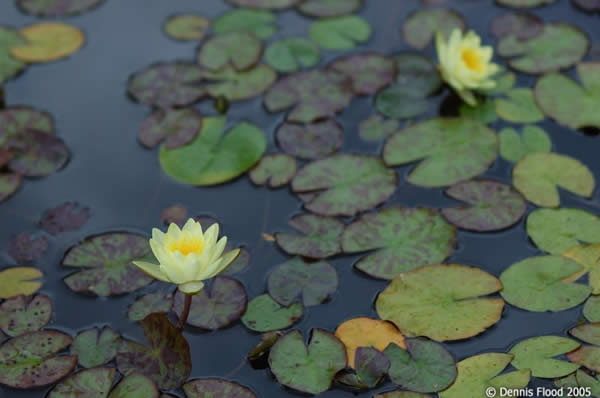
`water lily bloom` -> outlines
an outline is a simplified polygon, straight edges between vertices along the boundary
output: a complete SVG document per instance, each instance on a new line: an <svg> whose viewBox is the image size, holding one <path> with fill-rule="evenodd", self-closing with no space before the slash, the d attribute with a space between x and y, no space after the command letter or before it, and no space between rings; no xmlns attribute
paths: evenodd
<svg viewBox="0 0 600 398"><path fill-rule="evenodd" d="M194 294L200 291L204 285L203 281L212 278L221 272L239 256L240 249L235 249L223 254L228 238L223 237L217 241L220 226L216 223L212 225L204 232L199 222L189 219L181 230L175 223L171 223L166 234L155 227L152 231L152 237L149 242L153 253L160 264L154 264L142 261L134 261L135 265L148 274L156 279L177 284L181 292L188 294Z"/></svg>
<svg viewBox="0 0 600 398"><path fill-rule="evenodd" d="M471 90L495 88L496 83L491 77L501 69L498 65L491 62L493 51L491 46L481 46L481 39L475 32L470 31L463 36L461 30L457 28L451 32L450 38L447 42L442 33L438 32L436 36L436 45L439 62L439 68L441 76L449 85L453 87L463 100L470 105L476 105L477 101Z"/></svg>

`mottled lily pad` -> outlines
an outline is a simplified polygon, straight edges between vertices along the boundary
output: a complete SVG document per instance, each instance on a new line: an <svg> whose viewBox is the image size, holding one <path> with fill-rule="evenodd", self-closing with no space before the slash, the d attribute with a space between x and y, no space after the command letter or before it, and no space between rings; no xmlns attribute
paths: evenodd
<svg viewBox="0 0 600 398"><path fill-rule="evenodd" d="M586 165L571 157L562 154L537 152L528 154L516 164L513 170L513 186L522 193L528 201L543 207L558 207L560 203L558 187L584 197L591 197L595 186L594 176Z"/></svg>
<svg viewBox="0 0 600 398"><path fill-rule="evenodd" d="M343 154L312 162L300 170L292 182L292 190L297 193L313 193L317 195L305 203L305 208L320 215L354 215L359 212L374 207L388 199L394 193L397 183L397 177L393 170L387 168L380 159L371 156Z"/></svg>
<svg viewBox="0 0 600 398"><path fill-rule="evenodd" d="M54 387L47 398L70 398L75 397L98 398L105 398L107 397L116 375L116 369L106 367L83 370L69 377Z"/></svg>
<svg viewBox="0 0 600 398"><path fill-rule="evenodd" d="M128 314L128 318L132 321L140 321L152 313L166 313L170 311L173 304L173 295L169 292L157 292L145 295L139 298L129 307Z"/></svg>
<svg viewBox="0 0 600 398"><path fill-rule="evenodd" d="M397 120L391 119L386 120L379 115L375 114L361 122L359 126L359 135L363 140L374 141L382 140L399 130L399 124Z"/></svg>
<svg viewBox="0 0 600 398"><path fill-rule="evenodd" d="M21 295L32 295L41 288L42 284L35 280L42 278L43 274L39 269L32 267L12 267L1 270L0 273L0 299L9 299Z"/></svg>
<svg viewBox="0 0 600 398"><path fill-rule="evenodd" d="M9 163L9 168L16 173L31 177L43 177L54 173L64 167L68 161L70 157L69 151L63 140L56 136L35 130L26 130L17 136L13 137L11 141L16 147L14 155Z"/></svg>
<svg viewBox="0 0 600 398"><path fill-rule="evenodd" d="M259 60L263 50L263 46L261 41L253 35L243 31L234 31L217 35L204 42L198 54L198 63L210 69L216 70L224 67L227 65L233 66L236 70L244 70L249 68L256 64Z"/></svg>
<svg viewBox="0 0 600 398"><path fill-rule="evenodd" d="M359 9L362 5L364 0L305 0L299 4L298 9L300 12L308 16L328 18L329 17L335 17L350 14Z"/></svg>
<svg viewBox="0 0 600 398"><path fill-rule="evenodd" d="M189 346L181 331L171 324L165 314L151 314L140 322L150 346L127 340L122 340L117 356L117 364L119 371L126 376L134 372L138 372L150 378L161 389L175 389L182 385L191 372L191 356Z"/></svg>
<svg viewBox="0 0 600 398"><path fill-rule="evenodd" d="M50 22L34 24L20 29L19 33L25 39L25 43L11 48L11 55L16 58L24 62L30 63L43 62L49 62L64 58L78 51L83 45L85 41L85 36L82 30L72 25L58 22Z"/></svg>
<svg viewBox="0 0 600 398"><path fill-rule="evenodd" d="M247 301L247 295L243 284L237 280L224 277L217 277L212 282L211 287L206 287L193 297L189 316L187 320L187 324L203 329L214 330L226 327L239 319L246 309ZM175 295L173 309L178 314L182 313L184 300L182 292L179 292Z"/></svg>
<svg viewBox="0 0 600 398"><path fill-rule="evenodd" d="M258 332L266 332L279 330L288 328L302 318L303 314L303 305L299 302L294 303L286 307L282 306L271 298L267 293L254 298L248 303L248 307L245 313L241 319L243 323L248 329Z"/></svg>
<svg viewBox="0 0 600 398"><path fill-rule="evenodd" d="M405 342L406 346L406 350L394 344L389 345L384 352L389 359L391 365L388 373L392 382L412 391L423 392L435 392L440 391L448 387L455 380L457 373L455 360L449 352L440 344L424 339L407 339Z"/></svg>
<svg viewBox="0 0 600 398"><path fill-rule="evenodd" d="M258 398L250 389L235 382L223 379L215 378L206 378L204 379L197 379L184 384L183 388L187 398L252 398Z"/></svg>
<svg viewBox="0 0 600 398"><path fill-rule="evenodd" d="M501 274L500 279L505 289L500 293L504 299L514 306L530 311L539 312L550 311L554 312L561 311L574 307L582 303L591 294L591 289L587 286L576 283L564 282L563 280L581 271L583 267L571 260L558 256L537 256L525 259L512 265Z"/></svg>
<svg viewBox="0 0 600 398"><path fill-rule="evenodd" d="M203 76L206 81L205 86L209 95L215 98L223 97L230 101L236 101L251 98L261 94L267 90L275 82L277 75L275 71L267 65L260 64L252 68L244 71L238 71L231 67L226 67L213 71L206 70Z"/></svg>
<svg viewBox="0 0 600 398"><path fill-rule="evenodd" d="M318 44L322 48L330 50L349 50L353 48L358 44L366 42L369 38L371 34L371 28L368 22L359 16L351 15L349 16L342 16L324 19L313 22L309 28L309 35L311 40Z"/></svg>
<svg viewBox="0 0 600 398"><path fill-rule="evenodd" d="M222 14L213 21L213 31L218 34L235 31L247 31L252 33L258 38L263 40L268 38L278 31L279 27L276 23L277 16L270 11L255 9L233 9Z"/></svg>
<svg viewBox="0 0 600 398"><path fill-rule="evenodd" d="M266 149L266 139L262 130L255 126L246 122L237 123L228 133L224 134L226 120L222 117L207 117L203 121L201 130L197 137L189 144L181 148L169 149L164 146L161 148L159 157L161 165L167 174L178 181L183 183L202 186L219 184L233 179L244 173L258 162Z"/></svg>
<svg viewBox="0 0 600 398"><path fill-rule="evenodd" d="M364 53L337 59L329 66L329 68L349 78L351 82L352 88L355 94L362 95L369 95L374 94L384 87L391 83L395 76L396 69L394 60L385 56L374 53Z"/></svg>
<svg viewBox="0 0 600 398"><path fill-rule="evenodd" d="M467 206L441 209L441 213L448 221L460 228L482 232L499 230L509 227L519 221L526 211L527 205L523 197L510 186L505 184L490 180L474 180L457 184L449 188L445 193L452 198L465 202Z"/></svg>
<svg viewBox="0 0 600 398"><path fill-rule="evenodd" d="M154 382L150 378L134 372L123 378L109 394L108 398L159 398L159 392Z"/></svg>
<svg viewBox="0 0 600 398"><path fill-rule="evenodd" d="M297 169L296 160L291 156L283 154L269 154L271 155L264 156L253 170L248 174L252 182L257 185L267 185L272 188L279 188L289 183L296 173Z"/></svg>
<svg viewBox="0 0 600 398"><path fill-rule="evenodd" d="M9 255L19 264L25 264L39 259L48 249L48 241L45 236L33 237L29 232L22 232L12 239L7 250Z"/></svg>
<svg viewBox="0 0 600 398"><path fill-rule="evenodd" d="M291 7L297 5L301 0L226 0L231 4L242 7L254 8L263 9L282 9Z"/></svg>
<svg viewBox="0 0 600 398"><path fill-rule="evenodd" d="M0 329L9 336L15 337L30 332L39 330L48 324L52 316L52 302L47 296L39 294L35 296L19 296L3 302L0 306Z"/></svg>
<svg viewBox="0 0 600 398"><path fill-rule="evenodd" d="M14 194L19 188L21 184L22 179L20 175L18 174L0 173L0 202L4 201Z"/></svg>
<svg viewBox="0 0 600 398"><path fill-rule="evenodd" d="M453 10L444 8L429 8L418 10L409 15L403 26L402 30L405 41L410 45L418 49L424 49L431 42L438 31L442 33L445 37L449 37L451 32L455 29L465 30L466 25L463 17Z"/></svg>
<svg viewBox="0 0 600 398"><path fill-rule="evenodd" d="M277 142L284 152L296 157L304 159L319 159L334 153L343 145L344 139L344 133L342 128L338 123L330 119L324 121L302 125L287 123L282 124L277 130L276 134Z"/></svg>
<svg viewBox="0 0 600 398"><path fill-rule="evenodd" d="M520 342L513 347L509 352L515 356L511 363L515 368L523 370L530 369L533 376L543 378L553 378L565 376L576 371L579 366L565 361L554 359L554 357L570 352L578 348L580 344L573 340L568 338L556 336L540 336L527 339Z"/></svg>
<svg viewBox="0 0 600 398"><path fill-rule="evenodd" d="M115 357L121 341L120 335L109 327L106 327L101 330L96 328L89 329L79 333L74 339L70 350L72 355L77 355L79 365L85 368L91 368L103 365L113 360Z"/></svg>
<svg viewBox="0 0 600 398"><path fill-rule="evenodd" d="M572 260L583 266L583 270L571 277L566 279L566 281L574 281L578 279L583 275L588 274L588 282L592 290L592 294L596 295L600 294L600 244L593 244L589 245L581 245L573 246L561 255Z"/></svg>
<svg viewBox="0 0 600 398"><path fill-rule="evenodd" d="M148 254L150 250L147 239L137 234L116 232L118 233L107 233L89 238L69 250L62 264L67 267L81 268L82 270L68 276L63 280L73 291L100 296L112 296L132 292L154 281L131 262Z"/></svg>
<svg viewBox="0 0 600 398"><path fill-rule="evenodd" d="M600 322L600 296L590 296L586 302L583 308L583 314L589 322Z"/></svg>
<svg viewBox="0 0 600 398"><path fill-rule="evenodd" d="M523 127L521 136L512 128L505 128L500 131L498 135L500 146L500 155L506 160L510 162L516 163L528 154L538 152L551 152L552 146L552 142L550 137L542 128L535 126L529 125Z"/></svg>
<svg viewBox="0 0 600 398"><path fill-rule="evenodd" d="M540 34L544 27L542 19L532 13L522 12L512 12L498 16L494 19L491 25L491 32L499 39L509 35L515 35L520 40L526 40L534 37Z"/></svg>
<svg viewBox="0 0 600 398"><path fill-rule="evenodd" d="M164 30L168 36L176 40L190 41L201 40L206 34L210 27L210 20L201 15L193 14L182 14L169 17L164 24Z"/></svg>
<svg viewBox="0 0 600 398"><path fill-rule="evenodd" d="M600 372L600 347L596 346L588 345L582 345L580 348L567 354L569 361L582 366L591 370L595 372Z"/></svg>
<svg viewBox="0 0 600 398"><path fill-rule="evenodd" d="M354 388L365 389L374 388L383 378L388 372L390 365L389 359L381 352L371 347L360 347L356 349L355 368L354 370L344 372L340 375L336 376L336 381Z"/></svg>
<svg viewBox="0 0 600 398"><path fill-rule="evenodd" d="M69 374L77 365L77 356L60 356L56 354L69 346L73 340L68 335L55 331L40 331L25 334L10 340L0 346L0 383L10 387L22 389L35 388L52 384Z"/></svg>
<svg viewBox="0 0 600 398"><path fill-rule="evenodd" d="M469 118L435 118L406 128L391 136L386 143L384 148L383 157L386 164L392 166L397 166L424 160L410 172L407 179L410 183L421 186L432 187L451 185L474 177L486 171L497 157L498 141L495 132L480 122Z"/></svg>
<svg viewBox="0 0 600 398"><path fill-rule="evenodd" d="M507 98L499 98L495 100L495 107L496 113L503 119L515 123L534 123L543 120L544 116L537 106L535 102L533 91L528 88L518 88L510 90L506 94Z"/></svg>
<svg viewBox="0 0 600 398"><path fill-rule="evenodd" d="M285 233L277 233L275 236L278 246L283 249L286 253L293 255L299 255L310 258L326 258L341 252L340 238L344 230L344 224L335 218L319 216L310 214L302 214L292 218L289 222L290 226L305 234L305 236Z"/></svg>
<svg viewBox="0 0 600 398"><path fill-rule="evenodd" d="M250 261L250 254L248 250L242 247L241 247L238 255L236 259L220 273L220 275L227 276L234 275L245 271L247 268ZM228 244L225 249L225 253L226 252L232 249Z"/></svg>
<svg viewBox="0 0 600 398"><path fill-rule="evenodd" d="M38 16L47 17L61 17L79 14L87 11L101 4L105 0L17 0L18 6L26 13Z"/></svg>
<svg viewBox="0 0 600 398"><path fill-rule="evenodd" d="M56 207L45 211L39 223L41 228L52 235L56 235L60 233L73 231L78 229L88 221L90 214L90 208L80 206L78 202L64 202Z"/></svg>
<svg viewBox="0 0 600 398"><path fill-rule="evenodd" d="M504 6L515 8L533 8L550 4L551 4L556 0L495 0L500 4Z"/></svg>
<svg viewBox="0 0 600 398"><path fill-rule="evenodd" d="M267 48L265 52L265 61L276 70L284 73L297 71L303 68L308 68L318 64L320 57L319 48L311 41L301 37L294 37L273 42Z"/></svg>
<svg viewBox="0 0 600 398"><path fill-rule="evenodd" d="M138 132L138 140L146 147L153 148L164 140L166 148L177 148L189 144L197 135L200 131L202 126L202 115L194 109L190 108L182 109L170 109L166 110L158 109L154 110L142 123Z"/></svg>
<svg viewBox="0 0 600 398"><path fill-rule="evenodd" d="M5 145L8 138L17 136L24 133L29 130L34 130L50 134L54 134L54 120L50 114L33 108L22 106L11 106L0 111L0 145Z"/></svg>
<svg viewBox="0 0 600 398"><path fill-rule="evenodd" d="M11 55L10 50L12 47L24 44L25 40L20 35L17 30L11 27L0 26L0 84L3 84L7 80L15 76L26 67L25 63L15 58ZM1 132L0 134L0 144L1 142Z"/></svg>
<svg viewBox="0 0 600 398"><path fill-rule="evenodd" d="M305 345L302 335L299 331L293 331L280 338L271 350L269 357L269 363L271 370L279 382L283 385L299 391L311 394L317 394L327 391L330 387L336 373L346 367L346 353L343 345L335 336L328 332L320 329L312 329L311 335L308 345Z"/></svg>
<svg viewBox="0 0 600 398"><path fill-rule="evenodd" d="M393 206L377 212L364 215L346 228L342 237L342 248L345 253L354 253L377 249L355 263L355 267L373 277L384 279L391 279L403 273L424 265L440 263L452 254L455 248L456 232L455 228L446 222L438 212L430 209L418 208L408 208Z"/></svg>
<svg viewBox="0 0 600 398"><path fill-rule="evenodd" d="M456 264L439 264L421 267L405 273L394 279L378 297L376 303L376 309L380 318L392 321L406 336L425 336L437 341L458 340L474 336L481 333L500 320L504 304L503 299L483 297L502 290L502 285L498 279L479 268Z"/></svg>
<svg viewBox="0 0 600 398"><path fill-rule="evenodd" d="M600 323L586 323L578 326L569 330L569 334L570 334L578 339L590 344L597 346L600 345Z"/></svg>

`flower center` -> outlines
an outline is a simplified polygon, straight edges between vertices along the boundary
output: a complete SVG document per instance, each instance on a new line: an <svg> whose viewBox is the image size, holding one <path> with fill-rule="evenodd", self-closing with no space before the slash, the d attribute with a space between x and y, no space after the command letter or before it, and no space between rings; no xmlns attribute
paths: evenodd
<svg viewBox="0 0 600 398"><path fill-rule="evenodd" d="M193 237L185 237L181 239L173 242L169 244L169 250L172 252L178 251L184 255L187 255L191 253L201 254L204 248L204 241L201 239Z"/></svg>
<svg viewBox="0 0 600 398"><path fill-rule="evenodd" d="M462 53L462 59L465 64L467 68L475 71L481 71L483 67L483 64L479 55L474 49L465 49Z"/></svg>

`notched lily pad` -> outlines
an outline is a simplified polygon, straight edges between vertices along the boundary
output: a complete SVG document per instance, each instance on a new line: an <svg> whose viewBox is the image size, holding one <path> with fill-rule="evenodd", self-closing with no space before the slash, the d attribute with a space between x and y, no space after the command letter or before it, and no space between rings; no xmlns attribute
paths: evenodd
<svg viewBox="0 0 600 398"><path fill-rule="evenodd" d="M309 38L323 48L330 50L349 50L353 48L358 44L366 42L371 35L371 27L365 19L355 15L343 16L322 19L312 23L309 28Z"/></svg>
<svg viewBox="0 0 600 398"><path fill-rule="evenodd" d="M152 313L166 313L170 311L173 304L173 295L169 292L157 292L145 295L139 298L129 307L128 314L128 318L132 321L140 321Z"/></svg>
<svg viewBox="0 0 600 398"><path fill-rule="evenodd" d="M2 84L6 81L14 77L27 66L24 62L13 57L10 52L10 49L15 46L24 44L25 40L22 38L17 30L8 26L0 26L0 84ZM0 134L0 143L1 141L1 132ZM0 166L3 164L0 160Z"/></svg>
<svg viewBox="0 0 600 398"><path fill-rule="evenodd" d="M76 15L87 11L100 5L105 0L17 0L17 4L21 10L29 14L44 17L62 17Z"/></svg>
<svg viewBox="0 0 600 398"><path fill-rule="evenodd" d="M9 299L21 295L32 295L38 291L41 288L42 284L37 280L43 277L43 273L39 269L32 267L12 267L1 270L0 273L0 299Z"/></svg>
<svg viewBox="0 0 600 398"><path fill-rule="evenodd" d="M541 152L551 152L552 148L552 142L550 136L542 129L536 126L528 125L523 127L521 136L516 130L507 127L501 130L498 135L500 146L500 155L507 161L515 163L530 153Z"/></svg>
<svg viewBox="0 0 600 398"><path fill-rule="evenodd" d="M303 125L299 124L284 123L277 129L276 138L279 145L283 151L293 156L303 159L317 159L322 158L334 153L343 145L344 139L344 132L341 125L333 120L329 119L327 120Z"/></svg>
<svg viewBox="0 0 600 398"><path fill-rule="evenodd" d="M259 398L248 388L235 382L223 379L215 378L206 378L193 380L184 384L183 389L187 398L233 398Z"/></svg>
<svg viewBox="0 0 600 398"><path fill-rule="evenodd" d="M116 369L106 367L82 370L66 379L53 388L47 398L68 398L75 397L98 398L107 398L109 392L116 375Z"/></svg>
<svg viewBox="0 0 600 398"><path fill-rule="evenodd" d="M213 21L213 31L218 34L235 31L247 31L252 33L258 38L263 40L268 38L278 31L279 27L276 23L277 18L275 14L266 10L242 8L230 10L222 14Z"/></svg>
<svg viewBox="0 0 600 398"><path fill-rule="evenodd" d="M356 95L369 95L374 94L384 87L391 83L395 76L396 69L394 60L385 56L374 53L364 53L353 55L337 59L328 68L350 78L352 89Z"/></svg>
<svg viewBox="0 0 600 398"><path fill-rule="evenodd" d="M175 15L167 19L163 28L166 34L171 38L178 40L188 41L201 40L210 28L210 20L201 15L193 14L182 14L180 15Z"/></svg>
<svg viewBox="0 0 600 398"><path fill-rule="evenodd" d="M382 140L399 130L399 124L397 120L391 119L386 120L379 115L375 114L361 122L359 126L359 135L363 140L374 141Z"/></svg>
<svg viewBox="0 0 600 398"><path fill-rule="evenodd" d="M278 246L283 249L286 253L293 255L299 255L310 258L326 258L332 256L341 252L341 236L344 230L344 224L335 218L319 216L310 214L302 214L292 218L289 222L290 226L305 234L305 236L285 233L277 233L275 236Z"/></svg>
<svg viewBox="0 0 600 398"><path fill-rule="evenodd" d="M263 9L282 9L292 7L299 3L299 2L303 0L226 0L231 4L242 7L254 8Z"/></svg>
<svg viewBox="0 0 600 398"><path fill-rule="evenodd" d="M567 354L568 359L575 364L582 366L595 372L600 372L600 347L591 345L582 345L580 348Z"/></svg>
<svg viewBox="0 0 600 398"><path fill-rule="evenodd" d="M211 96L218 99L222 97L230 101L238 101L254 97L263 93L277 80L277 74L270 66L263 64L259 64L250 69L242 71L238 71L229 66L216 70L206 70L203 75L207 92Z"/></svg>
<svg viewBox="0 0 600 398"><path fill-rule="evenodd" d="M48 249L48 241L46 237L42 236L36 238L27 232L22 232L11 240L7 251L10 257L11 257L19 264L25 264L39 259Z"/></svg>
<svg viewBox="0 0 600 398"><path fill-rule="evenodd" d="M83 31L72 25L59 22L48 22L35 24L20 29L19 33L25 39L25 43L21 45L13 47L10 51L12 56L24 62L29 63L51 62L63 58L67 57L76 52L82 47L85 41L85 35Z"/></svg>
<svg viewBox="0 0 600 398"><path fill-rule="evenodd" d="M568 338L556 336L540 336L521 341L512 348L509 353L515 355L511 363L515 368L524 370L530 368L532 376L543 378L553 378L565 376L576 371L579 366L572 363L552 358L577 349L581 345L573 340Z"/></svg>
<svg viewBox="0 0 600 398"><path fill-rule="evenodd" d="M515 123L534 123L543 120L544 116L537 106L535 102L533 91L528 88L516 88L505 93L508 98L497 98L495 101L495 107L496 113L503 119Z"/></svg>
<svg viewBox="0 0 600 398"><path fill-rule="evenodd" d="M10 106L0 111L0 145L4 145L9 137L13 137L23 133L28 130L32 130L44 132L50 134L54 134L54 119L49 113L25 106Z"/></svg>
<svg viewBox="0 0 600 398"><path fill-rule="evenodd" d="M390 361L383 353L371 347L360 347L356 349L355 365L355 369L341 373L336 376L336 381L351 387L362 389L367 389L376 387L386 374L390 366Z"/></svg>
<svg viewBox="0 0 600 398"><path fill-rule="evenodd" d="M266 332L279 330L288 328L297 322L303 315L303 305L299 302L294 303L286 307L282 306L274 300L267 293L254 298L248 303L248 307L241 319L243 323L248 329L258 332Z"/></svg>
<svg viewBox="0 0 600 398"><path fill-rule="evenodd" d="M592 289L592 294L596 295L600 294L600 244L594 244L590 245L578 245L572 247L561 255L572 260L583 266L583 270L569 278L567 278L567 281L574 281L578 279L583 275L588 274L588 283Z"/></svg>
<svg viewBox="0 0 600 398"><path fill-rule="evenodd" d="M123 378L109 394L108 398L159 398L159 392L154 382L144 375L134 372Z"/></svg>
<svg viewBox="0 0 600 398"><path fill-rule="evenodd" d="M585 342L596 346L600 345L600 323L586 323L578 326L569 330L569 334Z"/></svg>
<svg viewBox="0 0 600 398"><path fill-rule="evenodd" d="M89 329L79 333L74 339L70 350L72 354L78 356L78 363L85 368L91 368L103 365L113 360L116 356L121 340L120 335L109 327L102 328L104 329L95 328Z"/></svg>
<svg viewBox="0 0 600 398"><path fill-rule="evenodd" d="M404 24L402 29L404 40L410 45L418 49L424 49L431 42L438 31L442 33L445 37L449 37L451 32L455 29L465 30L466 26L464 19L460 14L453 10L444 8L429 8L425 9L420 9L410 14Z"/></svg>
<svg viewBox="0 0 600 398"><path fill-rule="evenodd" d="M4 201L14 194L19 188L21 184L22 179L20 175L18 174L4 173L0 173L0 202Z"/></svg>
<svg viewBox="0 0 600 398"><path fill-rule="evenodd" d="M311 41L301 37L294 37L272 42L265 51L265 61L276 70L285 73L298 71L303 68L308 68L318 64L320 57L319 48Z"/></svg>
<svg viewBox="0 0 600 398"><path fill-rule="evenodd" d="M200 49L198 56L198 62L200 65L210 69L217 70L228 65L233 66L237 71L247 69L255 65L259 60L262 54L263 49L263 45L261 41L253 35L243 31L235 31L216 35L205 41Z"/></svg>
<svg viewBox="0 0 600 398"><path fill-rule="evenodd" d="M359 9L363 4L364 0L306 0L301 2L297 8L301 13L308 16L328 18L329 17L335 17L350 14Z"/></svg>
<svg viewBox="0 0 600 398"><path fill-rule="evenodd" d="M504 6L515 8L533 8L545 5L551 4L556 0L495 0L500 4Z"/></svg>
<svg viewBox="0 0 600 398"><path fill-rule="evenodd" d="M257 165L249 174L249 176L252 182L257 185L267 185L272 188L279 188L289 183L296 173L297 168L296 161L293 157L283 154L269 154L271 155L264 156Z"/></svg>
<svg viewBox="0 0 600 398"><path fill-rule="evenodd" d="M90 216L90 209L86 207L82 207L78 202L64 202L56 207L45 211L39 223L41 228L52 235L56 235L60 233L73 231L78 229L86 223Z"/></svg>
<svg viewBox="0 0 600 398"><path fill-rule="evenodd" d="M146 148L154 148L164 140L167 148L177 148L189 144L197 135L200 131L202 126L202 115L194 109L190 108L178 109L170 109L166 110L158 109L154 110L142 123L138 132L138 139Z"/></svg>
<svg viewBox="0 0 600 398"><path fill-rule="evenodd" d="M583 308L583 314L586 319L590 322L600 322L600 296L590 296L586 302Z"/></svg>
<svg viewBox="0 0 600 398"><path fill-rule="evenodd" d="M492 33L499 39L509 35L515 35L518 40L526 40L534 37L540 34L543 29L543 20L536 15L526 12L511 12L497 17L492 21L491 28Z"/></svg>
<svg viewBox="0 0 600 398"><path fill-rule="evenodd" d="M52 303L49 297L40 294L35 296L19 296L3 302L0 306L0 329L9 336L16 337L24 334L28 332L33 332L41 329L48 324L52 316Z"/></svg>
<svg viewBox="0 0 600 398"><path fill-rule="evenodd" d="M30 177L43 177L54 173L63 168L67 163L70 157L69 151L62 139L54 135L35 130L27 130L16 136L11 138L11 144L15 146L14 155L8 165L11 170L19 174Z"/></svg>

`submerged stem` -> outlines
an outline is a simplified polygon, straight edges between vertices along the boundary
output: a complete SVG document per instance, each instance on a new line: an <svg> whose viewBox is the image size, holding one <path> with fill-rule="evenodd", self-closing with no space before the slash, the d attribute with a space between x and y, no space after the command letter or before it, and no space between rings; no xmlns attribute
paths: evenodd
<svg viewBox="0 0 600 398"><path fill-rule="evenodd" d="M186 323L190 312L191 305L192 299L192 295L188 294L184 294L185 299L184 300L184 305L183 310L179 318L179 322L177 328L180 330L182 330Z"/></svg>

